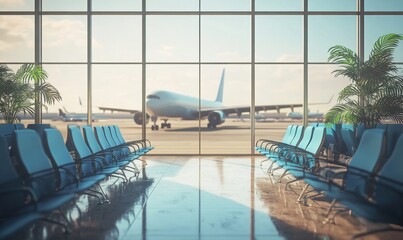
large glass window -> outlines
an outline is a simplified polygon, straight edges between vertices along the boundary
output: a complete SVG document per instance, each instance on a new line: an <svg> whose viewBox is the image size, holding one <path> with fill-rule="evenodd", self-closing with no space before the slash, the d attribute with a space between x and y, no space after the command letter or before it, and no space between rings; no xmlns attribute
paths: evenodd
<svg viewBox="0 0 403 240"><path fill-rule="evenodd" d="M302 124L302 120L303 88L303 68L302 64L256 64L255 91L255 100L257 111L255 116L256 122L255 140L263 138L266 139L281 140L286 128L290 122L294 124ZM296 113L290 115L291 112Z"/></svg>
<svg viewBox="0 0 403 240"><path fill-rule="evenodd" d="M141 11L142 7L141 2L142 4L142 0L112 0L114 1L106 0L92 0L92 7L93 11Z"/></svg>
<svg viewBox="0 0 403 240"><path fill-rule="evenodd" d="M256 35L255 49L256 62L302 62L303 58L302 42L303 38L302 20L302 16L257 16L256 19L256 29L255 27Z"/></svg>
<svg viewBox="0 0 403 240"><path fill-rule="evenodd" d="M34 59L34 17L32 16L0 15L0 62L32 62Z"/></svg>
<svg viewBox="0 0 403 240"><path fill-rule="evenodd" d="M355 51L357 44L357 31L356 16L333 16L321 15L319 16L309 16L308 21L308 58L309 62L327 62L328 56L328 49L336 45L342 45L347 47Z"/></svg>
<svg viewBox="0 0 403 240"><path fill-rule="evenodd" d="M42 16L42 60L45 62L85 62L87 59L87 20L85 16L74 16L70 15L64 16Z"/></svg>
<svg viewBox="0 0 403 240"><path fill-rule="evenodd" d="M141 24L141 16L103 16L93 16L92 25L93 36L92 39L92 56L94 62L140 62L142 57L141 42L142 37ZM127 27L121 27L123 26L129 26Z"/></svg>
<svg viewBox="0 0 403 240"><path fill-rule="evenodd" d="M34 9L34 0L17 0L19 1L13 0L2 0L4 1L0 1L0 12L11 11L33 11Z"/></svg>
<svg viewBox="0 0 403 240"><path fill-rule="evenodd" d="M349 83L348 79L334 77L333 71L338 66L328 63L329 48L340 44L356 52L360 48L358 40L363 39L366 60L375 42L381 35L392 33L403 34L403 0L254 0L92 0L90 6L88 0L0 0L0 62L17 70L22 63L40 63L48 72L50 81L62 93L63 101L43 110L43 122L60 121L59 109L66 113L74 113L86 120L88 104L92 105L94 125L100 125L116 123L124 129L123 133L128 139L149 138L156 147L154 154L249 154L253 148L251 138L270 138L280 140L288 123L303 124L304 82L308 88L308 117L317 116L328 111L335 104L339 91ZM364 35L360 36L358 4L364 2ZM399 43L395 53L395 60L400 67L403 62L403 44ZM150 118L145 131L139 121L143 107ZM254 114L249 111L253 101L257 110ZM322 121L319 117L308 121ZM220 80L224 79L221 91ZM168 104L177 105L173 109ZM308 65L306 74L304 64ZM102 107L110 110L103 112ZM304 20L308 20L306 29ZM253 115L256 121L252 124Z"/></svg>
<svg viewBox="0 0 403 240"><path fill-rule="evenodd" d="M199 122L197 112L199 108L199 76L198 65L194 64L171 64L167 65L161 64L147 64L147 84L146 92L148 97L146 98L147 112L150 118L147 127L147 137L158 147L153 151L157 154L199 154Z"/></svg>
<svg viewBox="0 0 403 240"><path fill-rule="evenodd" d="M269 0L271 1L263 0L255 0L255 10L258 11L302 11L303 9L303 0Z"/></svg>
<svg viewBox="0 0 403 240"><path fill-rule="evenodd" d="M228 65L224 64L216 65L202 65L201 76L201 105L202 113L204 109L210 109L201 121L201 153L204 154L231 154L235 153L250 154L250 118L249 111L242 112L242 109L250 107L251 71L250 65ZM223 78L222 99L220 99L220 84ZM207 125L217 123L216 127ZM218 100L218 103L210 103ZM215 118L214 122L211 118Z"/></svg>
<svg viewBox="0 0 403 240"><path fill-rule="evenodd" d="M368 59L369 55L373 48L374 43L377 41L380 36L391 33L399 34L403 34L403 24L397 24L403 22L403 15L395 16L384 16L366 16L365 19L366 24L365 25L365 46L364 44L365 59ZM403 62L403 43L401 42L395 50L394 60L397 62Z"/></svg>
<svg viewBox="0 0 403 240"><path fill-rule="evenodd" d="M147 61L152 62L185 62L183 61L192 62L197 62L199 57L199 33L198 29L199 21L198 16L149 16L147 19Z"/></svg>
<svg viewBox="0 0 403 240"><path fill-rule="evenodd" d="M201 22L201 35L202 62L250 62L251 39L250 36L251 31L250 26L250 16L203 16Z"/></svg>

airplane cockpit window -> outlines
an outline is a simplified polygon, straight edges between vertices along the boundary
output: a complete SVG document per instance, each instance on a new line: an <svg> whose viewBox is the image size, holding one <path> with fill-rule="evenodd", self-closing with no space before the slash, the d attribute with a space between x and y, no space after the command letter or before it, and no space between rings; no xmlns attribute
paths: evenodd
<svg viewBox="0 0 403 240"><path fill-rule="evenodd" d="M149 95L148 94L147 99L160 99L160 97L156 95Z"/></svg>

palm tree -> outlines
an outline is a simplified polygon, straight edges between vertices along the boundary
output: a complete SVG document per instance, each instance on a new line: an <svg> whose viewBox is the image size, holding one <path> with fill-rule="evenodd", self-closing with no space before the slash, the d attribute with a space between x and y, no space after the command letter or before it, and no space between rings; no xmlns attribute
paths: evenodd
<svg viewBox="0 0 403 240"><path fill-rule="evenodd" d="M50 83L46 82L48 75L42 68L33 64L23 64L15 74L14 72L6 66L2 65L0 67L0 111L5 122L8 123L14 123L17 119L17 114L20 113L34 115L35 111L35 102L42 102L40 106L47 109L46 103L47 104L51 105L62 99L57 89Z"/></svg>
<svg viewBox="0 0 403 240"><path fill-rule="evenodd" d="M341 122L356 124L363 123L368 128L375 127L376 123L380 123L384 119L391 119L398 123L403 123L403 77L396 75L399 69L393 62L393 54L395 49L403 38L403 35L397 34L387 34L379 38L375 43L367 61L362 60L355 52L350 49L340 45L335 46L329 49L330 56L328 61L334 63L339 64L340 68L333 71L336 77L343 76L350 79L351 83L340 92L338 98L338 103L328 111L325 117L325 121L334 123Z"/></svg>

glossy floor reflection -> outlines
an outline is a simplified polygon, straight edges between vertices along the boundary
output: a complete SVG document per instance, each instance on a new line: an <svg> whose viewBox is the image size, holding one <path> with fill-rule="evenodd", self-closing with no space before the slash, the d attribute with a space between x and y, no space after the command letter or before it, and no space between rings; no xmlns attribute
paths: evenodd
<svg viewBox="0 0 403 240"><path fill-rule="evenodd" d="M304 205L295 202L302 187L297 183L286 190L283 184L275 184L275 178L268 175L260 164L262 157L236 157L159 157L147 157L148 164L137 179L133 179L128 185L112 179L102 183L112 203L97 205L97 199L83 195L73 203L63 209L70 223L71 232L67 235L62 233L61 228L45 222L39 222L12 237L14 239L145 239L153 240L164 239L309 239L350 239L355 234L372 229L385 227L380 224L373 224L359 218L345 214L338 216L335 224L322 224L329 201L325 199L308 202ZM396 239L403 235L385 235L371 236L371 239L385 238Z"/></svg>

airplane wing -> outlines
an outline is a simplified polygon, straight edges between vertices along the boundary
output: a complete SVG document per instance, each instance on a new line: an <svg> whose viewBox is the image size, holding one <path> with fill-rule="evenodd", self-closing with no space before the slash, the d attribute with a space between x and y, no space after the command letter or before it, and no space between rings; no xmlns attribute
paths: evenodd
<svg viewBox="0 0 403 240"><path fill-rule="evenodd" d="M203 108L200 112L202 117L207 117L210 112L215 111L221 111L226 115L235 114L240 115L245 112L250 112L250 106L242 106L238 107L234 106L236 107L227 107L207 108ZM301 104L279 104L277 105L256 105L255 107L255 111L258 112L262 111L275 110L279 113L280 109L284 109L289 108L293 113L294 109L295 108L304 106Z"/></svg>
<svg viewBox="0 0 403 240"><path fill-rule="evenodd" d="M134 114L141 111L138 110L128 109L115 108L105 107L98 107L100 111L101 109L103 112L107 111L111 111L112 113L115 112L125 112L129 113Z"/></svg>

